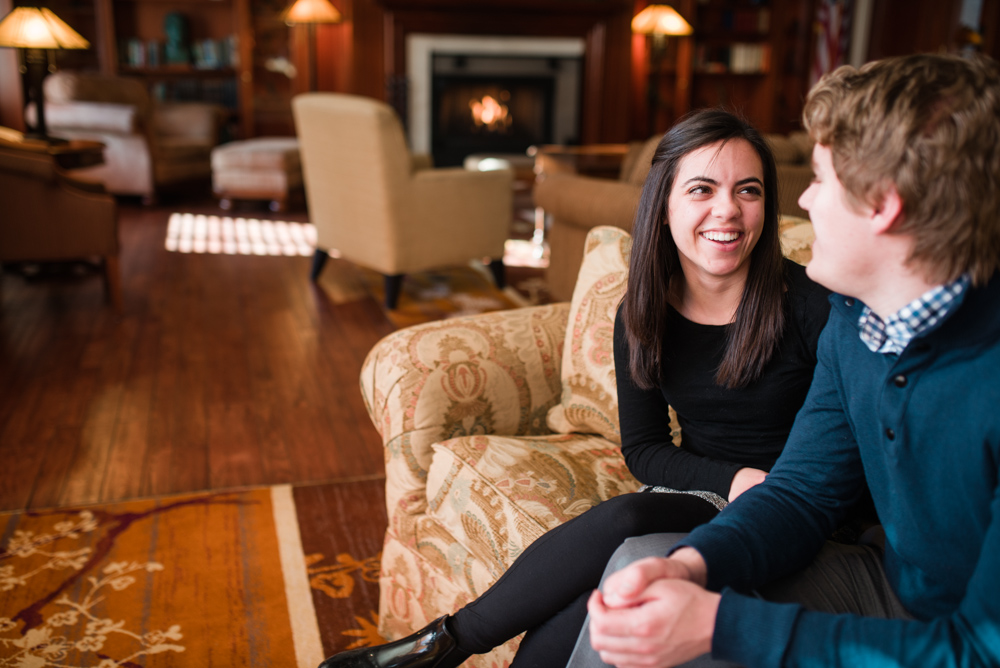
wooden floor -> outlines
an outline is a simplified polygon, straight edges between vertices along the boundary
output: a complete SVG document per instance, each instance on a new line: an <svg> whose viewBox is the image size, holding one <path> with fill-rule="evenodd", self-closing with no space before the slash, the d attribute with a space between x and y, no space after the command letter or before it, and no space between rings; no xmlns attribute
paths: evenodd
<svg viewBox="0 0 1000 668"><path fill-rule="evenodd" d="M393 329L377 302L337 281L345 275L341 261L331 259L317 287L307 280L310 258L201 255L166 252L163 244L170 211L220 212L208 202L199 207L179 204L150 209L134 204L120 203L121 259L124 311L117 316L105 301L100 274L57 273L29 280L9 272L0 276L0 509L45 508L200 490L289 482L315 482L383 475L382 444L369 420L358 389L359 368L372 345ZM242 215L304 221L304 214L276 215L255 209Z"/></svg>

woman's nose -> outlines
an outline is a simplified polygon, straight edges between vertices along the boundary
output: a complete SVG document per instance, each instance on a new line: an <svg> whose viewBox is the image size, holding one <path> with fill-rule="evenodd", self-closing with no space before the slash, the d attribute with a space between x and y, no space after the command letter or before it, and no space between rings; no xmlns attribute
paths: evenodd
<svg viewBox="0 0 1000 668"><path fill-rule="evenodd" d="M719 219L727 220L739 215L740 211L739 203L735 198L727 196L720 196L717 200L713 208L713 214Z"/></svg>

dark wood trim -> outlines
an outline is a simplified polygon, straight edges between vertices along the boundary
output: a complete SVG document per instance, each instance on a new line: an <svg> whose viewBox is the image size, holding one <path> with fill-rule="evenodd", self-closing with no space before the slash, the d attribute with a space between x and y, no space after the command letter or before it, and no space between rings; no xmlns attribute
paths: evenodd
<svg viewBox="0 0 1000 668"><path fill-rule="evenodd" d="M983 36L982 52L997 60L1000 60L1000 0L983 0L980 23L982 27Z"/></svg>

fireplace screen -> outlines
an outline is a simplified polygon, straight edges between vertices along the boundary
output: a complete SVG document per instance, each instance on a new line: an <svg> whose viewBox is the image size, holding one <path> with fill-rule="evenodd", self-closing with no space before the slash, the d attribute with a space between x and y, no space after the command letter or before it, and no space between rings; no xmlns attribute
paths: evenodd
<svg viewBox="0 0 1000 668"><path fill-rule="evenodd" d="M479 77L435 75L433 84L432 123L432 150L435 163L441 166L460 165L466 156L476 153L523 153L533 144L552 143L552 115L554 83L551 77Z"/></svg>

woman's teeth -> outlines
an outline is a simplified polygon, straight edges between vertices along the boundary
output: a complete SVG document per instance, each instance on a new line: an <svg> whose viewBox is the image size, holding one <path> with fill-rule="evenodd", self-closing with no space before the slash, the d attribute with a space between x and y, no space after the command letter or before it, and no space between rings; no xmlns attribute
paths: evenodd
<svg viewBox="0 0 1000 668"><path fill-rule="evenodd" d="M740 237L740 233L736 232L721 232L711 231L709 232L705 232L700 235L709 240L719 242L728 242L736 240Z"/></svg>

